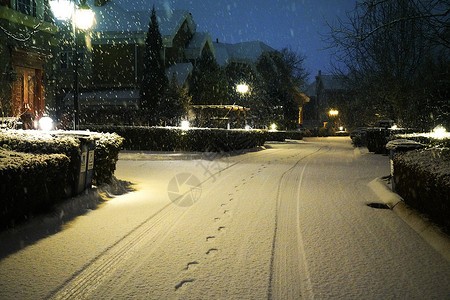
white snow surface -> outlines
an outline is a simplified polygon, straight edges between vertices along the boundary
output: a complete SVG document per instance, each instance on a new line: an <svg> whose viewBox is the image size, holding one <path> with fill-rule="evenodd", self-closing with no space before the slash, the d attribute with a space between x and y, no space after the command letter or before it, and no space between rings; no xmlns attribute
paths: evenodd
<svg viewBox="0 0 450 300"><path fill-rule="evenodd" d="M230 156L211 153L208 157L184 156L183 160L165 159L151 160L152 154L127 152L118 162L116 175L119 179L133 182L135 191L115 197L105 197L105 202L68 222L58 226L55 233L38 229L49 223L50 217L35 220L32 227L23 225L14 231L0 233L0 299L38 299L42 298L117 299L314 299L448 299L450 292L450 263L436 252L390 210L376 210L365 204L380 201L366 184L375 178L389 174L389 158L352 148L349 137L307 139L303 142L270 143L265 150ZM197 177L200 184L192 195L180 181L176 191L170 183L184 173ZM169 191L193 196L194 204L183 208L171 202ZM27 239L40 230L45 236L30 243ZM5 251L13 242L24 247L14 251ZM84 208L83 197L69 200ZM56 210L54 219L64 215L63 210Z"/></svg>

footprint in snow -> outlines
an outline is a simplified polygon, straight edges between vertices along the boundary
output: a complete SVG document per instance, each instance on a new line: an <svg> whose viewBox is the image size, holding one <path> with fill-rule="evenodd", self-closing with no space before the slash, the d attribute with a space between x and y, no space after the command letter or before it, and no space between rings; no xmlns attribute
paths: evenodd
<svg viewBox="0 0 450 300"><path fill-rule="evenodd" d="M217 253L218 249L216 248L213 248L209 249L206 253L206 255L215 255L213 254Z"/></svg>
<svg viewBox="0 0 450 300"><path fill-rule="evenodd" d="M194 261L187 263L185 270L191 270L195 268L199 263L200 262Z"/></svg>
<svg viewBox="0 0 450 300"><path fill-rule="evenodd" d="M191 283L195 281L195 279L186 279L188 280L184 280L180 282L180 283L175 286L175 291L176 291L190 283Z"/></svg>

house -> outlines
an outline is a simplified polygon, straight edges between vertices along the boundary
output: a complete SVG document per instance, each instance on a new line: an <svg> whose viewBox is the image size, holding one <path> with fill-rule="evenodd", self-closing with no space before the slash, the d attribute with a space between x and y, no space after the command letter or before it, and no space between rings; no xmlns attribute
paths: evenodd
<svg viewBox="0 0 450 300"><path fill-rule="evenodd" d="M43 115L46 105L53 102L52 93L53 88L52 83L52 47L57 45L55 38L58 28L52 21L48 0L0 0L0 117L6 117L23 118L25 128L33 127L32 120L37 120Z"/></svg>
<svg viewBox="0 0 450 300"><path fill-rule="evenodd" d="M346 77L343 75L328 75L322 74L321 70L319 70L314 82L311 83L305 87L305 94L310 98L310 102L304 107L305 119L304 123L306 127L313 128L318 128L323 127L325 123L330 121L330 110L342 111L343 105L348 101L349 93L346 83Z"/></svg>
<svg viewBox="0 0 450 300"><path fill-rule="evenodd" d="M119 107L124 107L123 91L132 96L126 106L135 108L139 95L139 90L142 78L145 41L151 14L151 11L128 11L112 0L90 2L91 9L95 12L96 21L92 29L79 38L79 57L81 57L79 82L80 88L79 96L81 108L91 106L91 100L101 98L101 102L112 104L116 102ZM196 25L191 14L187 11L175 10L156 12L163 43L163 56L167 76L170 81L175 74L179 85L188 88L190 78L196 61L204 52L209 51L214 57L214 51L209 33L196 32ZM71 107L73 97L71 93L73 82L71 56L73 46L69 45L59 53L58 78L62 79L59 84L59 96L65 106ZM70 27L64 33L70 36Z"/></svg>

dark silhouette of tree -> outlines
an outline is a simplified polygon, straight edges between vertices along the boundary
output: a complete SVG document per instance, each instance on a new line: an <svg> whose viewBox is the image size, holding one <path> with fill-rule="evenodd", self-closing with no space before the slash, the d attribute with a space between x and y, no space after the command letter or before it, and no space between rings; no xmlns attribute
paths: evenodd
<svg viewBox="0 0 450 300"><path fill-rule="evenodd" d="M303 84L308 75L303 66L305 57L294 52L288 49L284 49L281 51L266 52L262 54L257 63L257 69L263 84L264 92L260 94L264 95L261 104L266 108L261 110L268 114L267 119L286 129L291 129L295 128L298 120L298 112L299 104L296 100L296 97L299 92L298 88Z"/></svg>
<svg viewBox="0 0 450 300"><path fill-rule="evenodd" d="M145 119L151 124L157 124L160 120L159 114L161 113L161 103L164 102L168 86L168 80L165 73L162 38L159 28L155 8L153 5L147 36L145 43L144 58L144 73L140 93L140 106Z"/></svg>
<svg viewBox="0 0 450 300"><path fill-rule="evenodd" d="M368 122L373 123L378 119L394 119L401 125L428 129L439 123L450 124L450 119L448 99L449 91L448 73L450 68L448 34L448 15L450 11L450 2L434 0L367 0L358 4L353 11L348 13L348 22L341 21L330 27L329 39L330 47L334 48L336 57L343 67L337 68L337 72L348 75L348 85L354 92L353 104L356 110L360 111L358 123L353 125L363 125Z"/></svg>
<svg viewBox="0 0 450 300"><path fill-rule="evenodd" d="M160 119L165 125L176 126L180 125L182 119L186 119L189 111L189 106L191 102L191 97L188 93L188 90L178 84L178 80L176 74L173 74L166 96L164 100L160 106L161 113L160 114Z"/></svg>
<svg viewBox="0 0 450 300"><path fill-rule="evenodd" d="M197 62L192 76L190 92L192 96L192 104L228 104L229 100L228 87L228 82L224 71L217 63L213 56L209 52L205 52Z"/></svg>

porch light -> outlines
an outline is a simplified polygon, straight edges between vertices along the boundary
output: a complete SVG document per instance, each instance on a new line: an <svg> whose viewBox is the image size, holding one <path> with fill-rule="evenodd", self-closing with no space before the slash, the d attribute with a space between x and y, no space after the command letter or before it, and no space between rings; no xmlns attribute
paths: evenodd
<svg viewBox="0 0 450 300"><path fill-rule="evenodd" d="M38 123L39 129L45 131L49 131L53 129L53 121L50 117L46 116L43 116L39 121Z"/></svg>

